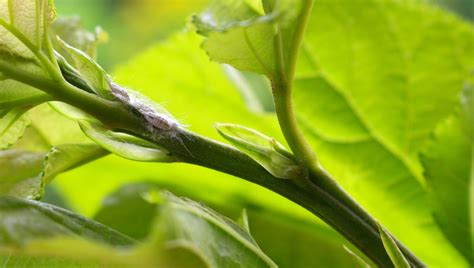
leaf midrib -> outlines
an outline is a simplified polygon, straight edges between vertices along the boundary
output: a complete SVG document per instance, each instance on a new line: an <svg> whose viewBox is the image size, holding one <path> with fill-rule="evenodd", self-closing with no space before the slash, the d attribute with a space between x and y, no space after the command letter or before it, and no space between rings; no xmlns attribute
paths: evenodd
<svg viewBox="0 0 474 268"><path fill-rule="evenodd" d="M336 82L331 79L327 73L321 70L318 77L325 80L329 84L331 89L337 94L341 96L349 107L354 115L359 121L361 125L365 128L371 138L380 145L390 154L396 158L401 161L412 177L413 176L420 184L424 184L424 180L421 174L417 172L416 163L415 163L384 138L384 137L377 132L375 128L371 126L364 118L362 114L357 107L350 96L343 91L340 86L338 86ZM310 51L307 44L304 44L301 48L305 50L309 60L315 69L321 69L323 68L317 63L320 62L316 59L316 55Z"/></svg>

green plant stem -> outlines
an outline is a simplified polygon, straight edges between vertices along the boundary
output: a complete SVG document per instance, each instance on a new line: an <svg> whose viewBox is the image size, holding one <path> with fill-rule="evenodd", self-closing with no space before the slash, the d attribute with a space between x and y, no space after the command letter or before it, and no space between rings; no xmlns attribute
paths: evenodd
<svg viewBox="0 0 474 268"><path fill-rule="evenodd" d="M306 188L302 188L300 182L293 180L283 180L275 177L269 173L259 164L243 153L228 146L181 129L176 139L176 135L141 136L144 138L158 143L174 154L179 159L184 162L206 167L239 177L262 186L279 194L300 205L330 225L355 245L380 267L394 267L386 252L377 228L377 222L367 214L360 216L333 195L332 191L316 185ZM407 249L399 243L400 248L410 262L413 267L424 267L423 263L419 260Z"/></svg>

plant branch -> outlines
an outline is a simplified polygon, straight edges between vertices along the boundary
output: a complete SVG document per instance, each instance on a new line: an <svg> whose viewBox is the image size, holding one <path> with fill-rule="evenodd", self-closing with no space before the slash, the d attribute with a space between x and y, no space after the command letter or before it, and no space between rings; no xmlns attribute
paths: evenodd
<svg viewBox="0 0 474 268"><path fill-rule="evenodd" d="M37 88L49 94L56 100L64 102L82 110L95 117L111 129L120 130L148 140L166 149L182 162L198 165L236 176L269 189L297 203L322 219L337 230L369 257L382 267L391 267L391 262L385 251L378 232L373 229L374 222L368 214L362 215L355 212L343 202L329 189L312 184L307 188L302 188L298 180L283 180L275 177L269 173L259 164L243 153L231 147L203 137L179 128L172 133L167 132L159 133L150 132L146 122L128 110L120 103L102 99L95 95L86 92L66 83L42 78L23 71L17 70L0 60L0 71L10 78ZM409 258L414 267L423 266L415 257ZM407 255L408 250L401 247ZM310 173L310 179L315 175Z"/></svg>

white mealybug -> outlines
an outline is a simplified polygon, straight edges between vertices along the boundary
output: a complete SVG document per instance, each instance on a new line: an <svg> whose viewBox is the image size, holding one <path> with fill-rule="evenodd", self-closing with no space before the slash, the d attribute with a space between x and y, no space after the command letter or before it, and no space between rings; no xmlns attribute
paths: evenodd
<svg viewBox="0 0 474 268"><path fill-rule="evenodd" d="M149 132L156 136L158 138L167 137L171 137L179 141L187 152L193 157L194 157L191 151L186 146L182 139L178 134L178 129L183 126L167 112L164 108L135 91L125 89L112 82L110 83L112 95L118 100L130 108L133 112L137 113L146 121ZM183 131L183 135L188 136Z"/></svg>
<svg viewBox="0 0 474 268"><path fill-rule="evenodd" d="M125 104L140 114L153 128L164 131L169 131L180 126L177 120L172 117L166 110L152 101L137 92L127 90L114 83L111 83L111 91L115 98L116 98L121 102Z"/></svg>

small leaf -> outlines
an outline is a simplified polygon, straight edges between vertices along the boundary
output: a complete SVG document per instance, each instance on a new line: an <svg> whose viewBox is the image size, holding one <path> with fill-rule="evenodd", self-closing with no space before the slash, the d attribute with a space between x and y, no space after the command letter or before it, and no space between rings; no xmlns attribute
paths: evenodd
<svg viewBox="0 0 474 268"><path fill-rule="evenodd" d="M5 195L25 198L28 199L40 199L43 195L45 185L51 181L54 177L63 172L67 171L85 163L92 161L109 153L97 145L91 144L70 144L53 147L49 152L45 153L32 152L23 150L13 150L0 151L0 165L2 168L0 171L0 196Z"/></svg>
<svg viewBox="0 0 474 268"><path fill-rule="evenodd" d="M393 239L390 234L383 226L379 225L379 231L384 247L393 263L395 267L396 268L408 268L412 267L410 265L403 254L398 247L396 243Z"/></svg>
<svg viewBox="0 0 474 268"><path fill-rule="evenodd" d="M249 221L247 211L246 209L243 209L240 217L238 218L237 222L239 225L240 226L249 233L250 233Z"/></svg>
<svg viewBox="0 0 474 268"><path fill-rule="evenodd" d="M94 90L76 69L67 62L65 58L61 55L57 53L56 54L57 61L61 71L61 73L65 80L71 84L89 93L91 93L96 94ZM73 62L73 60L70 61Z"/></svg>
<svg viewBox="0 0 474 268"><path fill-rule="evenodd" d="M84 122L80 122L80 126L83 132L92 140L111 152L124 158L137 161L152 162L174 162L175 160L168 151L158 146L144 140L124 133L114 132L106 129L97 124L91 124Z"/></svg>
<svg viewBox="0 0 474 268"><path fill-rule="evenodd" d="M284 148L284 146L279 143L274 139L266 136L250 128L232 124L223 124L219 123L215 125L220 135L222 136L253 159L260 164L269 172L276 177L284 179L294 179L301 175L301 169L296 162L293 155Z"/></svg>
<svg viewBox="0 0 474 268"><path fill-rule="evenodd" d="M30 124L28 117L24 116L25 109L21 108L17 108L9 111L3 116L0 119L0 150L6 149L16 143L23 135L26 129Z"/></svg>
<svg viewBox="0 0 474 268"><path fill-rule="evenodd" d="M277 77L279 71L276 61L277 55L274 45L274 38L278 32L281 36L283 59L285 61L289 53L288 45L292 39L295 19L301 10L301 0L262 1L263 6L256 1L224 0L217 0L212 2L209 8L200 14L193 17L193 22L199 33L206 37L203 47L212 59L221 63L226 63L242 71L249 71L264 74L271 78Z"/></svg>
<svg viewBox="0 0 474 268"><path fill-rule="evenodd" d="M103 97L110 97L110 92L109 79L107 73L88 55L84 52L68 44L62 40L58 36L58 41L62 47L74 61L74 66L82 77L87 83L89 87L93 89L96 94Z"/></svg>
<svg viewBox="0 0 474 268"><path fill-rule="evenodd" d="M354 252L348 247L345 245L343 245L344 250L350 255L352 256L354 260L357 264L359 268L370 268L371 266L367 263L366 263L364 259Z"/></svg>

